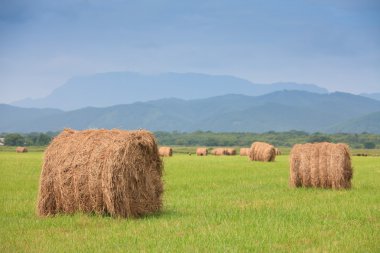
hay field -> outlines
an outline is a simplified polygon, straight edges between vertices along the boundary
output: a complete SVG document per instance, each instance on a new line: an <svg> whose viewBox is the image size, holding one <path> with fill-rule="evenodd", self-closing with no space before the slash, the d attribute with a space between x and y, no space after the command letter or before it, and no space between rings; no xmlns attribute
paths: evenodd
<svg viewBox="0 0 380 253"><path fill-rule="evenodd" d="M31 152L24 154L17 154L13 152L0 152L0 252L177 252L260 252L264 251L281 252L380 252L380 157L353 157L354 174L352 190L339 191L312 189L292 189L288 187L289 166L287 155L278 156L273 163L252 162L242 156L203 157L179 155L164 159L165 167L164 179L165 183L164 210L160 215L151 216L135 220L129 220L81 214L51 218L38 218L35 214L35 209L42 158L42 152Z"/></svg>

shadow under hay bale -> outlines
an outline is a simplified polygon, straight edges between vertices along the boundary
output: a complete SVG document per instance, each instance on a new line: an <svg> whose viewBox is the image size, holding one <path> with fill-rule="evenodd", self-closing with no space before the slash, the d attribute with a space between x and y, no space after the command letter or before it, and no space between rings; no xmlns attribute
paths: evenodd
<svg viewBox="0 0 380 253"><path fill-rule="evenodd" d="M261 142L254 142L251 146L250 150L249 151L249 156L250 160L256 161L260 161L269 162L275 161L276 154L274 146L271 145L267 143Z"/></svg>
<svg viewBox="0 0 380 253"><path fill-rule="evenodd" d="M24 153L28 152L28 149L25 147L16 147L16 152L19 153Z"/></svg>
<svg viewBox="0 0 380 253"><path fill-rule="evenodd" d="M325 143L317 143L297 144L292 148L290 156L290 173L289 184L293 187L314 187L340 189L346 189L351 187L352 171L349 147L345 144L336 144L324 142Z"/></svg>
<svg viewBox="0 0 380 253"><path fill-rule="evenodd" d="M159 150L159 155L164 157L168 157L172 156L173 152L171 147L160 147Z"/></svg>
<svg viewBox="0 0 380 253"><path fill-rule="evenodd" d="M249 150L251 149L247 148L241 148L240 150L240 154L239 152L240 156L248 156L249 154Z"/></svg>
<svg viewBox="0 0 380 253"><path fill-rule="evenodd" d="M207 156L208 152L207 148L197 148L196 151L196 155L199 156Z"/></svg>
<svg viewBox="0 0 380 253"><path fill-rule="evenodd" d="M37 209L38 216L49 216L61 213L71 214L77 212L97 213L117 217L137 217L158 212L162 206L162 195L163 191L162 172L163 168L154 136L149 131L95 130L75 131L67 128L55 138L45 151L43 167L41 173Z"/></svg>

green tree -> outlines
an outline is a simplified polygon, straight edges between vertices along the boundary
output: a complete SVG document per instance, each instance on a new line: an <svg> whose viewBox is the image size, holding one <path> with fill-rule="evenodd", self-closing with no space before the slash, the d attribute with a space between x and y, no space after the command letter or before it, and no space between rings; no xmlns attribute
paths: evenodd
<svg viewBox="0 0 380 253"><path fill-rule="evenodd" d="M25 138L21 135L16 133L6 134L4 141L5 142L4 144L8 146L21 146L25 145Z"/></svg>
<svg viewBox="0 0 380 253"><path fill-rule="evenodd" d="M376 146L376 144L372 142L366 142L363 144L365 149L374 149Z"/></svg>

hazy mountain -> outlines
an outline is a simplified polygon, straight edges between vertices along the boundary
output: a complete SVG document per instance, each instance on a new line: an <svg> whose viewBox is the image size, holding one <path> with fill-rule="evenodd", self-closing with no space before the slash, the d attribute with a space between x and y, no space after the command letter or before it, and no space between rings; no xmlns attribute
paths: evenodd
<svg viewBox="0 0 380 253"><path fill-rule="evenodd" d="M363 96L377 100L379 100L380 102L380 93L363 93L359 95Z"/></svg>
<svg viewBox="0 0 380 253"><path fill-rule="evenodd" d="M211 75L192 73L169 73L153 75L146 75L130 72L111 72L81 77L73 78L46 97L38 99L26 99L11 103L14 105L24 107L46 108L46 107L70 110L82 108L87 106L102 107L110 106L120 104L129 104L134 102L155 100L165 98L196 99L229 94L240 94L253 96L257 96L283 90L301 90L318 93L327 93L327 90L312 84L283 83L265 84L254 84L247 80L231 76L221 75Z"/></svg>
<svg viewBox="0 0 380 253"><path fill-rule="evenodd" d="M345 122L336 125L327 130L330 132L335 132L356 133L363 133L361 132L375 133L380 134L380 111L377 112L368 114L364 116L349 120Z"/></svg>
<svg viewBox="0 0 380 253"><path fill-rule="evenodd" d="M279 91L269 94L256 97L241 95L227 95L195 100L166 99L100 108L91 107L65 112L57 110L35 109L28 109L5 105L0 105L0 132L20 131L24 132L58 130L68 127L77 129L98 128L112 128L131 129L144 128L154 131L160 130L167 131L194 131L198 130L227 131L239 132L243 131L256 132L296 130L301 130L310 132L319 131L341 131L334 127L371 113L380 111L380 101L345 93L319 94L301 91ZM371 128L375 121L369 121L368 132L375 128Z"/></svg>

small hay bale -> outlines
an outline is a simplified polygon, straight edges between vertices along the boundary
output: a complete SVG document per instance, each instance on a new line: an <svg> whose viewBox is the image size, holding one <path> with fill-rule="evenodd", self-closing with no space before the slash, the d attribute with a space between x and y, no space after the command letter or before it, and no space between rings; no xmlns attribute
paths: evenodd
<svg viewBox="0 0 380 253"><path fill-rule="evenodd" d="M197 148L196 151L197 156L207 156L208 152L207 148Z"/></svg>
<svg viewBox="0 0 380 253"><path fill-rule="evenodd" d="M138 217L157 212L161 209L163 188L162 175L163 166L159 156L155 138L149 131L98 130L91 130L77 131L65 128L50 144L46 150L40 180L37 209L37 214L41 216L50 216L60 213L70 214L80 212L110 215L114 217Z"/></svg>
<svg viewBox="0 0 380 253"><path fill-rule="evenodd" d="M248 156L249 152L250 149L248 148L241 148L240 150L240 154L239 152L240 156Z"/></svg>
<svg viewBox="0 0 380 253"><path fill-rule="evenodd" d="M219 156L226 155L226 149L224 148L217 148L213 149L211 153L214 155Z"/></svg>
<svg viewBox="0 0 380 253"><path fill-rule="evenodd" d="M276 156L279 155L281 155L281 153L280 149L276 148L275 147L275 152Z"/></svg>
<svg viewBox="0 0 380 253"><path fill-rule="evenodd" d="M232 148L228 148L226 149L225 150L225 154L228 155L236 155L236 149Z"/></svg>
<svg viewBox="0 0 380 253"><path fill-rule="evenodd" d="M28 149L25 147L16 147L16 152L19 153L24 153L28 152Z"/></svg>
<svg viewBox="0 0 380 253"><path fill-rule="evenodd" d="M256 161L260 161L269 162L275 161L276 154L274 146L271 145L267 143L261 142L254 142L251 146L250 150L249 151L249 156L250 160Z"/></svg>
<svg viewBox="0 0 380 253"><path fill-rule="evenodd" d="M171 147L163 147L165 146L159 148L159 155L164 157L168 157L172 156L173 152Z"/></svg>
<svg viewBox="0 0 380 253"><path fill-rule="evenodd" d="M324 142L322 143L317 143L297 144L293 146L290 156L290 173L289 184L293 187L314 187L340 189L347 189L351 187L352 171L350 154L348 145L339 143L340 144L336 144Z"/></svg>

